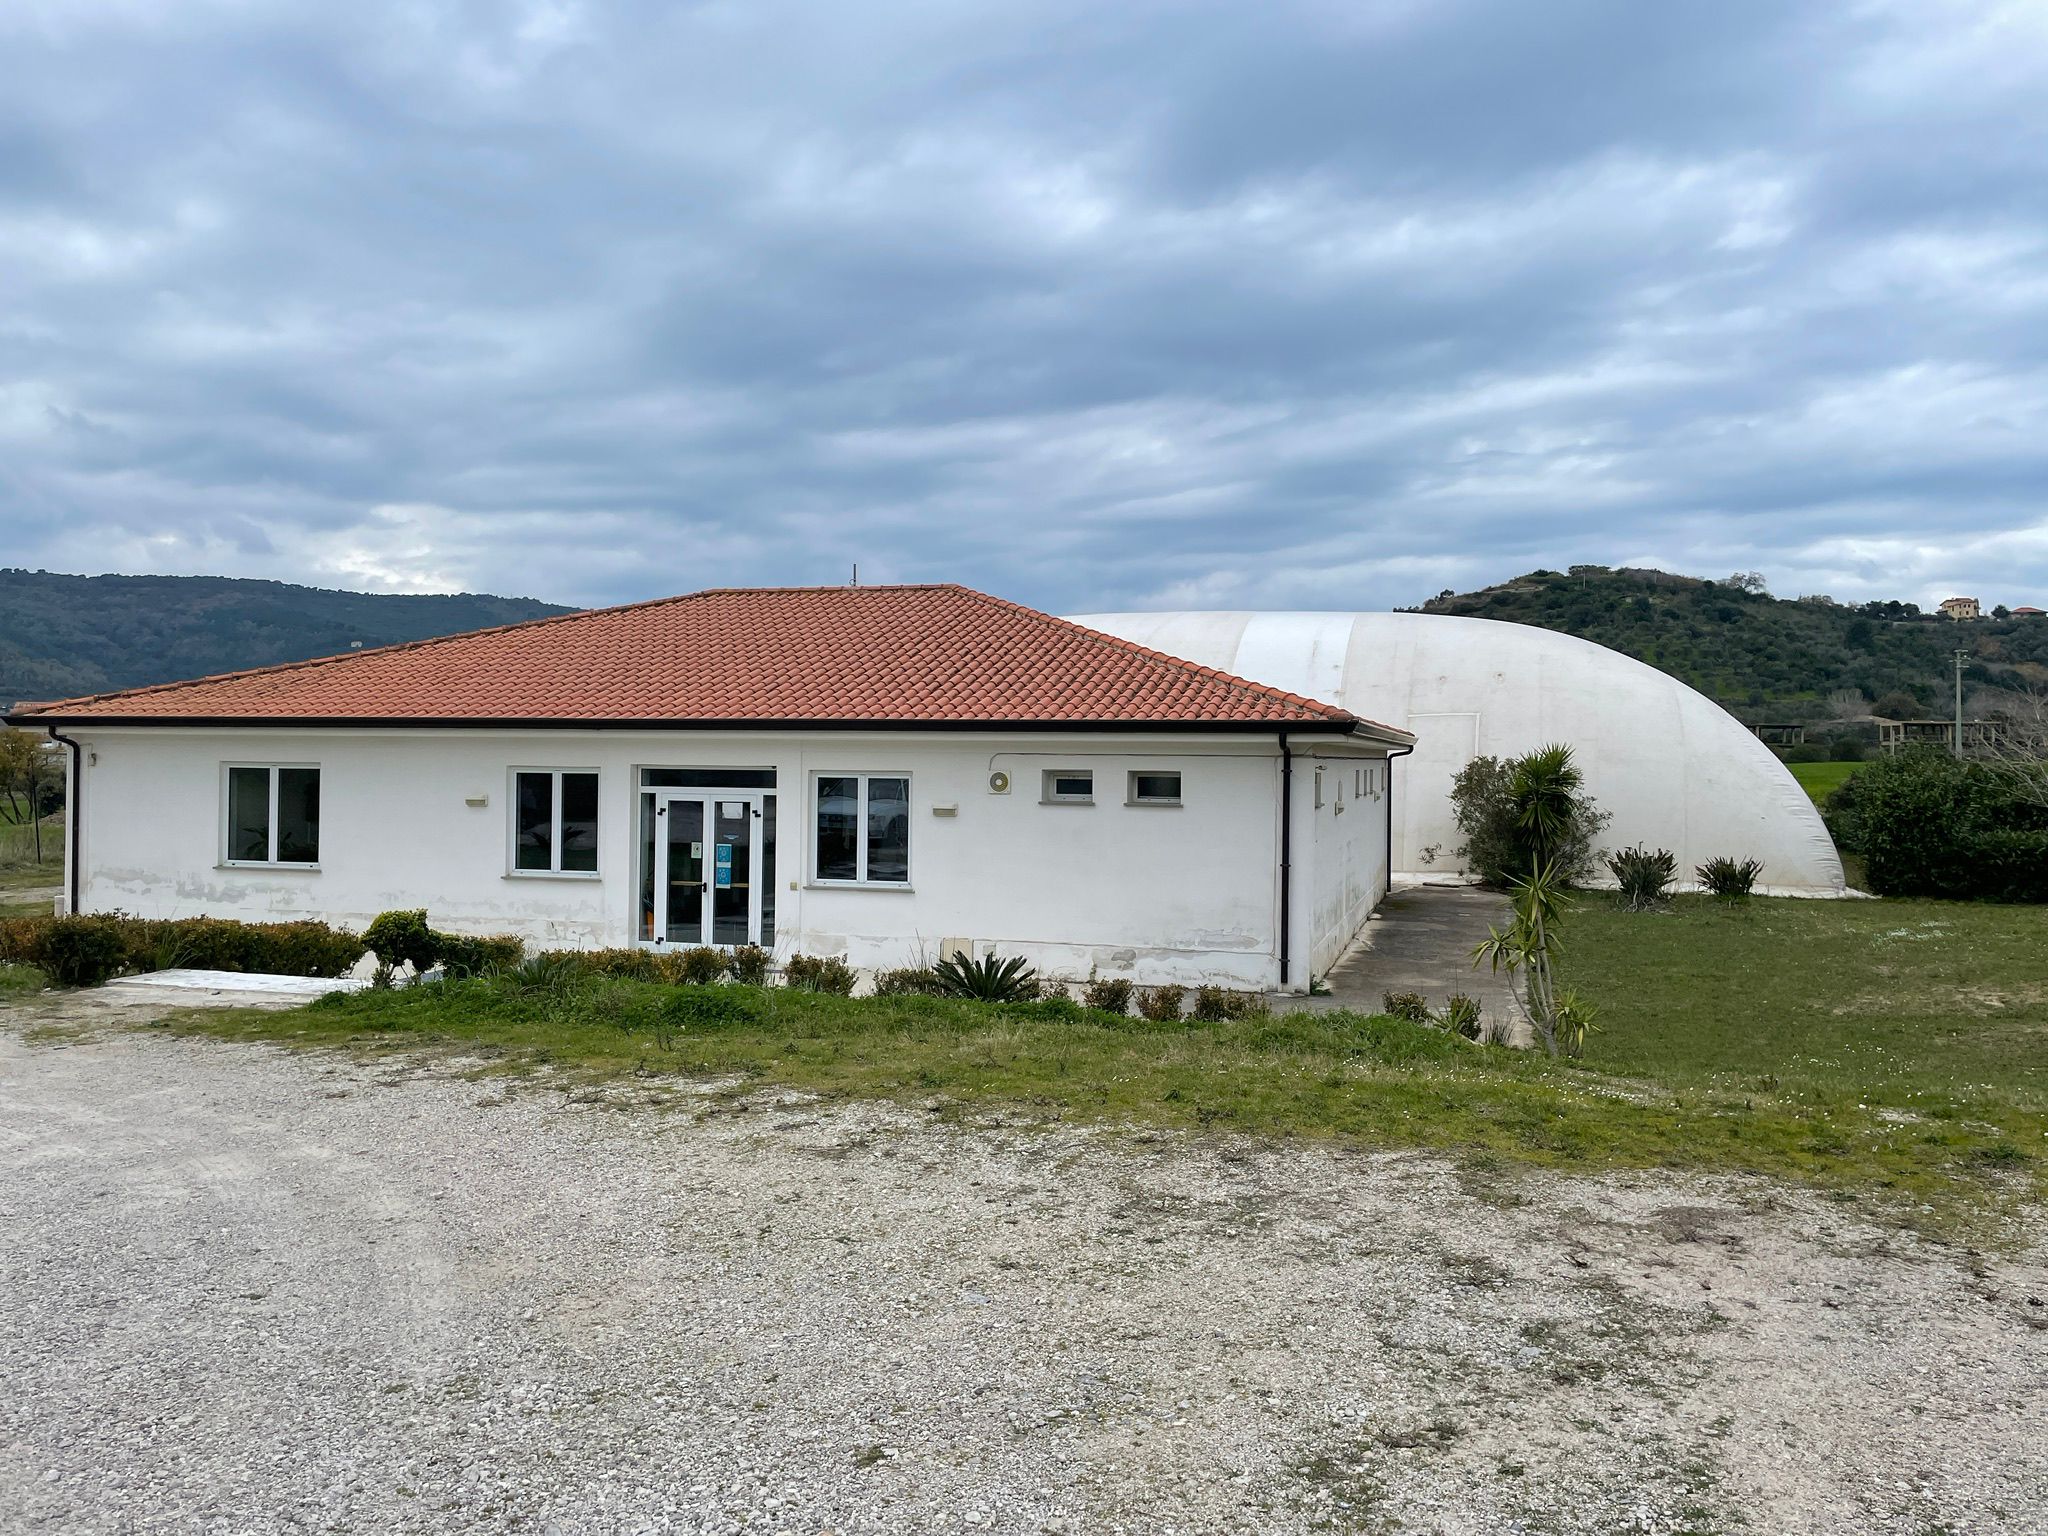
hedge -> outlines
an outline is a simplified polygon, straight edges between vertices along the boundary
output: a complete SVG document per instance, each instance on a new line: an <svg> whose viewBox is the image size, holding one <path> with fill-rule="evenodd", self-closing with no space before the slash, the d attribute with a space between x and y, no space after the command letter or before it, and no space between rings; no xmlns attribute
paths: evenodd
<svg viewBox="0 0 2048 1536"><path fill-rule="evenodd" d="M1879 895L1986 899L2007 902L2048 902L2048 810L2020 792L2013 774L1994 765L1957 759L1937 749L1919 749L1871 762L1831 795L1824 810L1829 828L1843 849L1864 856L1869 887Z"/></svg>
<svg viewBox="0 0 2048 1536"><path fill-rule="evenodd" d="M361 937L316 921L256 924L206 918L150 920L114 913L0 920L0 961L36 966L58 985L92 985L124 972L147 972L182 967L238 972L333 978L348 970L366 951Z"/></svg>

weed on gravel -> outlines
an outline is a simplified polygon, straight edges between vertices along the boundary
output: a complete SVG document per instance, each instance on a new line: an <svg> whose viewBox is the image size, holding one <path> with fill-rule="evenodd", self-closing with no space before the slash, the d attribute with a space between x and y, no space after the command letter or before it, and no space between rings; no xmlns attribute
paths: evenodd
<svg viewBox="0 0 2048 1536"><path fill-rule="evenodd" d="M1162 1023L1089 1010L1063 999L1008 1005L914 996L855 999L790 989L672 986L605 979L539 987L505 977L333 996L287 1012L186 1012L161 1026L186 1034L447 1058L480 1077L545 1073L552 1084L585 1090L711 1081L715 1091L690 1096L706 1108L768 1088L800 1090L830 1099L912 1101L943 1117L986 1115L1346 1140L1369 1147L1441 1150L1504 1172L1520 1165L1589 1170L1656 1167L1778 1176L1876 1203L1925 1231L1965 1226L2042 1192L2048 1113L2023 1099L1988 1100L1941 1119L1903 1120L1879 1104L1750 1082L1734 1092L1718 1072L1686 1066L1632 1075L1473 1044L1427 1026L1340 1012Z"/></svg>

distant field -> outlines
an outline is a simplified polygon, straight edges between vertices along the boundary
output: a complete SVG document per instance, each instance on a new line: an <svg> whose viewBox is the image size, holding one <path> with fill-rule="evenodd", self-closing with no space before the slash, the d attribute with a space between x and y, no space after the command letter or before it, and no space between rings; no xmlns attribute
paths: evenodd
<svg viewBox="0 0 2048 1536"><path fill-rule="evenodd" d="M1793 763L1786 766L1817 805L1824 803L1827 797L1863 765L1852 762L1822 762L1818 763Z"/></svg>

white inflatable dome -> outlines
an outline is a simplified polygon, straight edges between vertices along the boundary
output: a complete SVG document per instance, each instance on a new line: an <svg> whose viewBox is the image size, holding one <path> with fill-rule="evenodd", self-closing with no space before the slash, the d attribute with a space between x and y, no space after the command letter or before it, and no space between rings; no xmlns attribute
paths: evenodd
<svg viewBox="0 0 2048 1536"><path fill-rule="evenodd" d="M1662 672L1597 644L1535 628L1487 620L1407 613L1185 612L1082 614L1073 621L1182 658L1344 707L1362 716L1416 732L1418 749L1395 769L1394 869L1405 874L1461 873L1448 795L1453 776L1476 755L1510 756L1556 741L1574 746L1590 792L1612 817L1603 845L1666 847L1676 854L1682 879L1711 857L1758 858L1765 865L1761 888L1785 894L1840 895L1845 881L1836 848L1811 800L1775 756L1721 707Z"/></svg>

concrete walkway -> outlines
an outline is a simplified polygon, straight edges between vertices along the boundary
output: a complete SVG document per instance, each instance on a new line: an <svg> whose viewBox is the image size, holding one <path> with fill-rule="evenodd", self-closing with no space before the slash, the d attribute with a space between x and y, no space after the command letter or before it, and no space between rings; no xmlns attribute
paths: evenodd
<svg viewBox="0 0 2048 1536"><path fill-rule="evenodd" d="M1473 964L1472 953L1494 927L1505 925L1510 915L1508 899L1497 893L1462 885L1397 886L1324 980L1330 995L1291 999L1283 1006L1381 1012L1386 993L1418 992L1439 1010L1456 993L1476 999L1486 1019L1508 1021L1511 1044L1526 1045L1532 1039L1526 1015L1506 973Z"/></svg>

